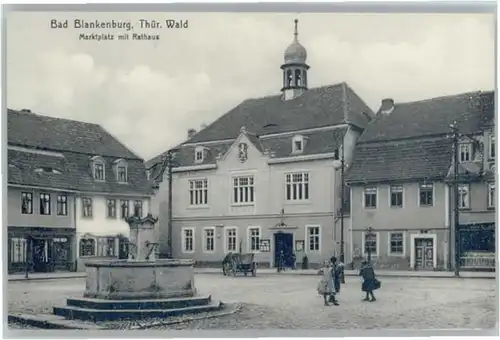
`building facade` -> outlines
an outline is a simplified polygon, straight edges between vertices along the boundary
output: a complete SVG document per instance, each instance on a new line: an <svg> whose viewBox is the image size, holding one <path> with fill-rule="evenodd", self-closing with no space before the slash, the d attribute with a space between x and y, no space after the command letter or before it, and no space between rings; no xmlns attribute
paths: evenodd
<svg viewBox="0 0 500 340"><path fill-rule="evenodd" d="M383 100L376 118L364 132L356 148L353 164L345 179L351 188L350 242L348 258L355 265L369 254L377 267L387 269L447 270L456 267L455 255L458 251L464 267L471 267L474 260L469 259L474 251L494 253L494 178L491 166L494 161L494 141L491 137L494 113L491 92L475 92L417 102L396 104L391 100ZM456 120L461 135L458 145L458 193L459 225L455 227L454 214L454 148L450 133L450 125ZM456 247L457 238L461 245Z"/></svg>
<svg viewBox="0 0 500 340"><path fill-rule="evenodd" d="M26 110L20 111L8 110L8 262L9 272L22 272L26 271L45 272L64 270L84 270L83 262L98 258L119 258L120 242L126 244L129 229L122 217L136 213L145 215L149 210L151 191L143 161L126 148L99 125L38 115Z"/></svg>
<svg viewBox="0 0 500 340"><path fill-rule="evenodd" d="M189 131L188 140L177 148L172 174L172 255L177 258L192 258L201 266L219 266L224 256L230 252L255 253L255 259L262 266L276 266L281 252L287 262L293 252L299 264L306 260L312 266L316 266L338 252L338 209L340 201L340 186L339 177L340 159L344 156L346 163L350 162L357 139L374 114L346 83L308 89L307 78L309 67L306 63L307 52L299 42L296 26L294 41L285 51L283 69L283 87L279 95L246 100L199 132ZM168 189L167 172L159 171L160 187L155 199L159 212L161 244L164 252L168 252ZM165 165L161 155L147 163L153 172Z"/></svg>

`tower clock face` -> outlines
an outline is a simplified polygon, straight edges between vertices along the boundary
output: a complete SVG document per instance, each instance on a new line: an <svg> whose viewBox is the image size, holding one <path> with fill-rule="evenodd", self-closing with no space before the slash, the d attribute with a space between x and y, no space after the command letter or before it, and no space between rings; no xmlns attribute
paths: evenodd
<svg viewBox="0 0 500 340"><path fill-rule="evenodd" d="M244 163L248 158L248 145L245 143L240 143L238 146L238 158L241 163Z"/></svg>

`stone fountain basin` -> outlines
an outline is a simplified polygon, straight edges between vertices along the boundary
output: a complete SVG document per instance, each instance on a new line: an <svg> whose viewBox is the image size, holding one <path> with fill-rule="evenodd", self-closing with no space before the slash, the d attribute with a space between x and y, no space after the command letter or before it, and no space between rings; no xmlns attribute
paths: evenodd
<svg viewBox="0 0 500 340"><path fill-rule="evenodd" d="M86 284L84 297L89 298L117 300L152 299L162 299L186 297L191 297L197 295L194 283L194 261L190 260L168 259L160 259L153 261L115 260L98 260L85 263L86 269Z"/></svg>

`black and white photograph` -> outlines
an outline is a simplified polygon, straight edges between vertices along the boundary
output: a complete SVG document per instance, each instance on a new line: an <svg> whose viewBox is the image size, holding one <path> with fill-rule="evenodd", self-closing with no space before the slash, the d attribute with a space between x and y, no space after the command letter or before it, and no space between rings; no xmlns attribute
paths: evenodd
<svg viewBox="0 0 500 340"><path fill-rule="evenodd" d="M74 337L91 332L141 331L135 336L146 337L146 331L160 331L163 338L181 330L196 338L194 331L246 331L247 336L297 336L297 331L326 331L326 336L396 330L407 331L474 330L498 334L496 203L496 9L471 12L412 12L308 11L296 10L235 10L236 3L219 11L168 10L122 11L117 3L116 10L11 10L5 13L4 70L5 195L4 230L5 302L9 335L71 330Z"/></svg>

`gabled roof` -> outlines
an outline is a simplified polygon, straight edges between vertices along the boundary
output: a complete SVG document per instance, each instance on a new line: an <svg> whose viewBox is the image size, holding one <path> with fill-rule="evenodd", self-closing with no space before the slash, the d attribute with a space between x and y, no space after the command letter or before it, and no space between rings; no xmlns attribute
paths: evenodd
<svg viewBox="0 0 500 340"><path fill-rule="evenodd" d="M236 138L239 134L239 130L243 126L257 135L271 134L299 130L338 125L348 122L363 127L374 113L346 83L339 84L309 89L297 98L290 100L283 100L281 94L272 96L246 100L225 114L191 138L188 143L195 143L231 139Z"/></svg>
<svg viewBox="0 0 500 340"><path fill-rule="evenodd" d="M28 111L17 111L8 109L8 144L14 145L31 147L40 149L65 151L121 158L130 159L141 159L132 152L104 129L100 125L72 120L51 117L35 114Z"/></svg>
<svg viewBox="0 0 500 340"><path fill-rule="evenodd" d="M383 114L379 111L376 117L365 130L359 141L360 143L437 135L442 135L450 132L450 125L456 120L461 134L467 134L478 133L494 120L495 113L494 108L494 91L485 92L477 91L455 95L439 97L420 101L405 103L395 103L393 111L389 114Z"/></svg>
<svg viewBox="0 0 500 340"><path fill-rule="evenodd" d="M119 194L133 194L148 195L152 193L151 185L147 179L143 160L136 156L108 133L99 125L37 115L27 112L20 112L8 110L8 144L13 147L8 150L8 183L13 184L89 192L97 192ZM105 164L105 182L93 181L91 166L93 156L101 156ZM114 162L119 159L125 159L127 164L127 171L128 183L124 184L118 183L114 169ZM55 169L57 173L46 171L39 172L34 170L42 168Z"/></svg>
<svg viewBox="0 0 500 340"><path fill-rule="evenodd" d="M452 151L452 143L450 139L444 138L430 138L428 139L408 139L408 140L358 144L354 153L354 158L351 168L346 172L345 179L347 184L357 184L400 181L406 181L430 179L445 179L451 163Z"/></svg>

